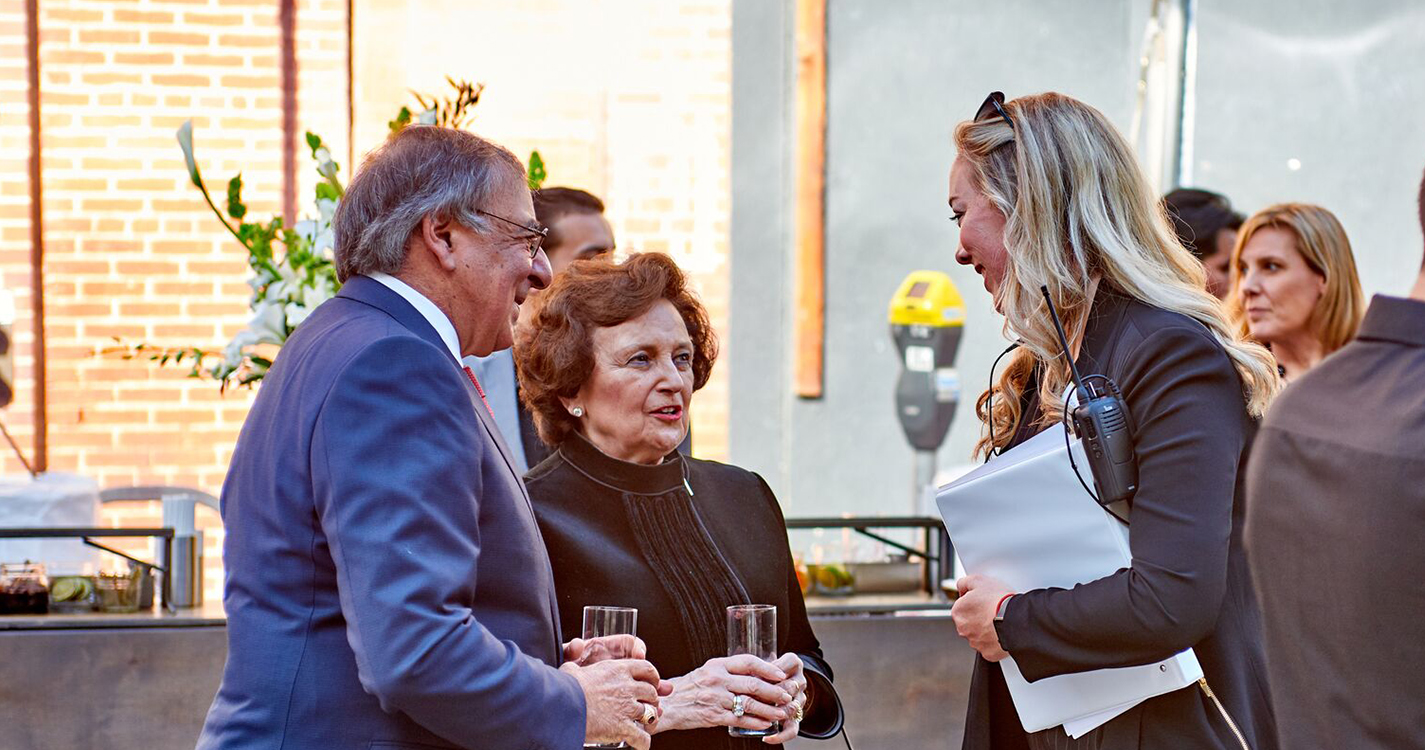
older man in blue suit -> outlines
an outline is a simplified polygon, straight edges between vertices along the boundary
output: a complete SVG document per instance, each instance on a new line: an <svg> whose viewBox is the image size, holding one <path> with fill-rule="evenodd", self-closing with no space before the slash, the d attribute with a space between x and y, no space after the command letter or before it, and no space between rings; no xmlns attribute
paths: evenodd
<svg viewBox="0 0 1425 750"><path fill-rule="evenodd" d="M413 126L370 155L341 202L334 222L340 294L314 311L278 356L243 427L223 491L229 653L223 679L198 744L199 748L503 748L573 750L588 742L624 742L647 749L660 691L656 670L640 658L592 660L583 641L561 646L551 571L527 496L473 375L458 363L463 355L483 355L512 345L512 325L525 294L548 283L551 276L521 165L507 150L465 132Z"/></svg>

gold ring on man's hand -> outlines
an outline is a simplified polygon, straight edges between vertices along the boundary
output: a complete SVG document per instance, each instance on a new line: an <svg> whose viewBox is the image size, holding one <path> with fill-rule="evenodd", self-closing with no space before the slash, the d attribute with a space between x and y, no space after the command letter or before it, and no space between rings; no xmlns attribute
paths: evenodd
<svg viewBox="0 0 1425 750"><path fill-rule="evenodd" d="M651 725L657 720L657 712L655 708L649 704L643 703L643 714L639 722L644 725Z"/></svg>

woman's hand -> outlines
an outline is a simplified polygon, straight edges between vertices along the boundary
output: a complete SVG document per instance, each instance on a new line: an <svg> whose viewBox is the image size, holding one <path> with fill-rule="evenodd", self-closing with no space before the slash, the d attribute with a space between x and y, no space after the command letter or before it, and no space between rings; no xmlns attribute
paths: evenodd
<svg viewBox="0 0 1425 750"><path fill-rule="evenodd" d="M674 687L671 695L659 701L664 714L653 727L654 732L724 726L758 730L767 729L774 721L783 721L794 698L782 684L792 681L791 676L779 666L785 662L771 663L750 655L713 658L698 669L670 680ZM743 716L735 716L736 696L743 696Z"/></svg>
<svg viewBox="0 0 1425 750"><path fill-rule="evenodd" d="M994 623L996 609L1004 597L1015 592L1003 582L987 576L971 575L957 580L959 596L952 607L951 614L958 634L965 639L982 657L991 662L997 662L1009 655L1000 645Z"/></svg>
<svg viewBox="0 0 1425 750"><path fill-rule="evenodd" d="M809 684L804 674L803 663L797 654L788 652L772 663L787 674L787 679L781 682L780 686L792 696L792 701L783 708L784 716L781 720L781 730L778 734L763 738L763 742L769 744L782 744L797 736L802 712L809 701L808 688Z"/></svg>

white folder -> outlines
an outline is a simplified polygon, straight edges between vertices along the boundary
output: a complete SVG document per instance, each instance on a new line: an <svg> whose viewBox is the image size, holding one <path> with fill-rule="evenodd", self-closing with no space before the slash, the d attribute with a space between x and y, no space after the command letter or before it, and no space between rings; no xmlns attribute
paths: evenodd
<svg viewBox="0 0 1425 750"><path fill-rule="evenodd" d="M1102 578L1130 566L1129 528L1102 508L1087 494L1070 463L1065 427L1059 423L939 490L936 503L966 572L993 576L1020 592L1049 587L1068 588ZM1160 662L1136 667L1105 669L1050 677L1029 683L1010 657L1000 661L1009 691L1025 730L1030 733L1061 725L1076 738L1149 698L1189 686L1202 677L1201 668L1191 648ZM1092 476L1079 439L1070 442L1080 475L1092 487Z"/></svg>

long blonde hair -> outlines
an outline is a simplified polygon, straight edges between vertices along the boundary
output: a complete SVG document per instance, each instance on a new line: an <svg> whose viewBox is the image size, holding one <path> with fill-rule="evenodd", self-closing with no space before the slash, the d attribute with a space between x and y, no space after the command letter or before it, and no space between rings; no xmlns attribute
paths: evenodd
<svg viewBox="0 0 1425 750"><path fill-rule="evenodd" d="M959 152L973 168L974 183L1006 218L1004 242L1009 261L996 294L998 308L1006 317L1006 333L1022 341L997 383L977 400L977 416L993 429L976 446L977 456L1009 444L1021 415L1021 397L1038 367L1041 375L1041 422L1063 417L1062 393L1070 378L1039 287L1047 286L1071 339L1077 340L1086 328L1096 278L1143 303L1185 315L1203 324L1221 344L1242 378L1246 408L1253 417L1262 415L1281 385L1274 362L1266 348L1245 340L1227 318L1218 300L1205 291L1205 274L1199 262L1176 239L1128 144L1098 110L1056 92L1018 98L1004 105L1013 120L1013 127L1002 118L960 123L953 134Z"/></svg>
<svg viewBox="0 0 1425 750"><path fill-rule="evenodd" d="M1334 352L1354 338L1365 312L1365 300L1349 240L1342 225L1334 214L1320 206L1298 203L1283 203L1267 207L1251 216L1240 229L1231 257L1231 292L1227 301L1227 307L1241 335L1250 336L1241 291L1240 257L1246 243L1256 232L1269 227L1286 230L1294 236L1296 248L1311 269L1326 280L1326 289L1313 310L1308 326L1323 348L1323 356Z"/></svg>

